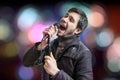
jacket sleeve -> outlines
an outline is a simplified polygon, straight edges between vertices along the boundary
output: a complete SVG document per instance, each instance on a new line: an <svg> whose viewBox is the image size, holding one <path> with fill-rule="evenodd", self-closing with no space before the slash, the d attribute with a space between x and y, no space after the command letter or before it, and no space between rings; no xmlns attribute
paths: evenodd
<svg viewBox="0 0 120 80"><path fill-rule="evenodd" d="M67 74L67 73L62 70L60 70L53 78L52 76L52 80L75 80Z"/></svg>
<svg viewBox="0 0 120 80"><path fill-rule="evenodd" d="M38 44L39 44L41 43L36 43L33 47L28 50L23 57L23 65L27 67L35 65L35 61L39 60L38 59L39 57L41 62L38 62L40 63L38 64L43 63L44 50L40 51L39 51L36 49ZM37 65L37 64L36 63L36 65Z"/></svg>
<svg viewBox="0 0 120 80"><path fill-rule="evenodd" d="M75 69L74 74L75 74L73 78L67 74L67 73L62 70L60 70L57 74L57 76L56 74L53 80L93 80L92 66L92 60L91 62L92 56L90 51L83 51L81 55L77 60L77 62L75 66Z"/></svg>

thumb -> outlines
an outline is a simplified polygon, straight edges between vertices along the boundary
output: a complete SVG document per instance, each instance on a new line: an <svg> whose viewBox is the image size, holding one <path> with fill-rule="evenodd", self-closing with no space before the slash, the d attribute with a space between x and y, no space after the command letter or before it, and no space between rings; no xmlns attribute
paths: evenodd
<svg viewBox="0 0 120 80"><path fill-rule="evenodd" d="M54 57L52 53L51 51L50 56L51 58L55 58Z"/></svg>

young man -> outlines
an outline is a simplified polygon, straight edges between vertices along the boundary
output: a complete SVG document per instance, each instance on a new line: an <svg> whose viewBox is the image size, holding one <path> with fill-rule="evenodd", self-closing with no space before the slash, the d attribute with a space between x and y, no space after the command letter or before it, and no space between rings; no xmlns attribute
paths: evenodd
<svg viewBox="0 0 120 80"><path fill-rule="evenodd" d="M72 8L68 10L68 11L65 15L65 16L61 18L60 23L59 22L60 26L58 29L57 26L53 25L49 28L45 29L43 32L44 35L48 34L51 42L50 43L51 49L49 54L49 47L47 43L48 43L48 38L45 39L40 42L36 43L32 48L28 50L24 56L23 60L23 64L26 66L28 66L39 65L43 67L43 75L50 75L49 77L45 76L43 80L49 80L47 79L56 80L93 80L92 65L92 55L88 48L80 41L79 36L82 31L87 27L88 21L86 16L84 12L83 11L76 8ZM57 39L53 39L53 38L56 34L58 37ZM48 54L50 55L47 55Z"/></svg>

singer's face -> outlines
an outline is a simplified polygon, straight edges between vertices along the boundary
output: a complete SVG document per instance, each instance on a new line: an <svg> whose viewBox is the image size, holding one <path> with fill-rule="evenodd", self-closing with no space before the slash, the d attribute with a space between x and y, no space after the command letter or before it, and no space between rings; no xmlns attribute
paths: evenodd
<svg viewBox="0 0 120 80"><path fill-rule="evenodd" d="M72 36L80 32L77 31L81 31L76 29L78 29L77 26L78 22L80 19L80 15L74 12L69 12L68 14L67 12L65 16L61 18L60 23L62 25L58 30L58 36L62 36L67 37Z"/></svg>

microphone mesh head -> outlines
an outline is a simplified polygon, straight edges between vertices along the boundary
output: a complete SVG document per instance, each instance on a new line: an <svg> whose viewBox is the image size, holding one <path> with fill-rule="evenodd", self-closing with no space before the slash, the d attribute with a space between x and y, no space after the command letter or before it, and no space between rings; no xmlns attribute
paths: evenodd
<svg viewBox="0 0 120 80"><path fill-rule="evenodd" d="M54 26L57 26L58 30L60 28L60 24L59 23L55 23Z"/></svg>

